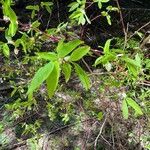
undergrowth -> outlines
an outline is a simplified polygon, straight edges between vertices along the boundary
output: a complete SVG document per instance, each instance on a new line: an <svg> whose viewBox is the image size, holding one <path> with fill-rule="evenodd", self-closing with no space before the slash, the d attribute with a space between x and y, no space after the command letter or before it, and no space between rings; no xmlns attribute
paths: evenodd
<svg viewBox="0 0 150 150"><path fill-rule="evenodd" d="M77 150L84 149L119 149L150 149L149 136L149 132L150 124L149 120L150 112L150 104L149 100L150 90L150 74L149 76L150 62L148 48L142 43L144 36L141 32L135 31L132 36L107 38L104 43L97 41L99 46L95 50L84 41L81 35L76 32L76 30L82 29L88 24L100 17L102 17L109 25L113 25L111 18L111 14L117 13L121 14L119 8L112 5L109 0L96 0L90 1L82 0L78 0L68 4L68 22L57 22L55 27L49 27L47 22L47 28L43 30L42 20L43 12L52 15L57 12L53 10L57 4L53 1L49 2L42 2L35 4L25 6L29 13L28 18L31 22L27 24L22 23L13 8L17 1L5 0L0 1L3 8L3 23L0 28L3 33L3 38L0 42L1 61L0 66L1 73L0 80L0 109L1 113L0 120L0 141L1 149L13 149L20 147L33 150L49 148L50 149L73 149ZM101 15L90 18L87 10L92 8L97 9Z"/></svg>

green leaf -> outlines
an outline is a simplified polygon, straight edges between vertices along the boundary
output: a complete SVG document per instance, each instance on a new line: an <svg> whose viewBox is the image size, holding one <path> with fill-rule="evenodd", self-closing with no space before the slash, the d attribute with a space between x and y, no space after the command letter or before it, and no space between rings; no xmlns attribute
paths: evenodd
<svg viewBox="0 0 150 150"><path fill-rule="evenodd" d="M130 75L131 73L134 77L138 77L137 76L140 72L141 66L142 68L141 61L141 60L138 54L135 56L135 60L133 59L131 59L127 57L123 57L122 60L123 60L126 62Z"/></svg>
<svg viewBox="0 0 150 150"><path fill-rule="evenodd" d="M56 88L57 88L60 75L60 67L59 62L55 61L57 62L54 62L54 67L52 71L48 77L46 81L47 85L47 89L49 98L50 98L54 95Z"/></svg>
<svg viewBox="0 0 150 150"><path fill-rule="evenodd" d="M150 59L146 59L145 61L146 67L144 68L150 69Z"/></svg>
<svg viewBox="0 0 150 150"><path fill-rule="evenodd" d="M17 39L15 42L15 48L19 47L20 43L22 45L24 53L28 53L27 52L26 48L27 50L26 43L26 42L22 37L21 39Z"/></svg>
<svg viewBox="0 0 150 150"><path fill-rule="evenodd" d="M46 6L52 6L53 4L53 2L41 2L41 7Z"/></svg>
<svg viewBox="0 0 150 150"><path fill-rule="evenodd" d="M131 98L126 98L126 100L129 106L130 106L135 110L135 114L140 115L144 114L143 113L140 106Z"/></svg>
<svg viewBox="0 0 150 150"><path fill-rule="evenodd" d="M105 10L111 11L115 11L119 12L119 9L117 7L109 6L105 8L107 9Z"/></svg>
<svg viewBox="0 0 150 150"><path fill-rule="evenodd" d="M135 66L140 68L141 67L141 63L140 65L136 60L128 58L129 57L124 57L121 59L128 63ZM137 57L137 59L138 59L138 58Z"/></svg>
<svg viewBox="0 0 150 150"><path fill-rule="evenodd" d="M44 8L44 5L46 9L50 14L52 10L51 7L53 4L52 2L41 2L41 7Z"/></svg>
<svg viewBox="0 0 150 150"><path fill-rule="evenodd" d="M99 0L98 5L99 9L103 8L102 7L102 4Z"/></svg>
<svg viewBox="0 0 150 150"><path fill-rule="evenodd" d="M135 31L135 32L142 40L143 36L143 33L141 32Z"/></svg>
<svg viewBox="0 0 150 150"><path fill-rule="evenodd" d="M26 7L26 9L39 11L39 6L37 5L30 5Z"/></svg>
<svg viewBox="0 0 150 150"><path fill-rule="evenodd" d="M110 47L111 39L108 39L105 44L104 47L104 54L111 52L110 51Z"/></svg>
<svg viewBox="0 0 150 150"><path fill-rule="evenodd" d="M78 9L72 13L69 17L71 19L77 19L77 21L80 16L85 16L80 12L82 11L79 11Z"/></svg>
<svg viewBox="0 0 150 150"><path fill-rule="evenodd" d="M10 21L15 22L17 21L17 17L15 13L11 7L9 6L11 5L7 5L6 2L3 6L3 11L4 15L5 15L10 18Z"/></svg>
<svg viewBox="0 0 150 150"><path fill-rule="evenodd" d="M127 64L128 70L130 74L131 74L135 77L137 77L139 72L136 66L132 64L128 63Z"/></svg>
<svg viewBox="0 0 150 150"><path fill-rule="evenodd" d="M71 72L71 65L68 63L64 63L62 66L62 70L65 77L65 81L68 82L69 78L70 80Z"/></svg>
<svg viewBox="0 0 150 150"><path fill-rule="evenodd" d="M107 54L103 55L105 56L99 56L101 57L97 58L94 64L94 66L96 66L101 63L102 64L106 64L110 61L112 61L116 59L116 54L114 53L109 53Z"/></svg>
<svg viewBox="0 0 150 150"><path fill-rule="evenodd" d="M106 18L109 25L113 24L111 22L111 16L109 15L107 15Z"/></svg>
<svg viewBox="0 0 150 150"><path fill-rule="evenodd" d="M62 120L65 124L70 120L70 118L68 114L63 114L62 117L63 117Z"/></svg>
<svg viewBox="0 0 150 150"><path fill-rule="evenodd" d="M129 113L128 112L128 108L125 98L122 103L122 114L124 119L128 119Z"/></svg>
<svg viewBox="0 0 150 150"><path fill-rule="evenodd" d="M70 57L70 60L73 61L78 61L79 60L89 52L90 48L89 46L83 46L81 47L80 47L73 51Z"/></svg>
<svg viewBox="0 0 150 150"><path fill-rule="evenodd" d="M135 60L138 65L139 67L140 65L140 69L142 67L141 63L142 65L141 60L141 59L138 53L137 53L135 57Z"/></svg>
<svg viewBox="0 0 150 150"><path fill-rule="evenodd" d="M78 65L79 64L74 63L73 64L75 68L75 71L77 74L81 82L86 90L90 89L91 85L90 80L88 76L84 70Z"/></svg>
<svg viewBox="0 0 150 150"><path fill-rule="evenodd" d="M74 50L76 47L83 43L84 42L78 39L71 41L67 43L63 43L62 41L58 44L58 48L56 49L58 53L59 58L60 57L64 57Z"/></svg>
<svg viewBox="0 0 150 150"><path fill-rule="evenodd" d="M54 67L54 64L51 62L50 62L44 66L40 68L34 76L28 89L27 94L32 94L34 90L38 88L48 77L51 73Z"/></svg>
<svg viewBox="0 0 150 150"><path fill-rule="evenodd" d="M33 22L31 26L33 27L31 28L36 28L40 26L41 23L40 22L36 20L36 21Z"/></svg>
<svg viewBox="0 0 150 150"><path fill-rule="evenodd" d="M100 0L102 3L106 3L110 1L111 0Z"/></svg>
<svg viewBox="0 0 150 150"><path fill-rule="evenodd" d="M37 52L36 55L38 55L38 58L47 60L54 61L58 59L57 54L53 52Z"/></svg>
<svg viewBox="0 0 150 150"><path fill-rule="evenodd" d="M5 1L3 5L3 14L9 18L10 22L8 30L8 35L12 37L15 35L18 28L17 16L16 15L12 8L10 7L10 3L8 3Z"/></svg>
<svg viewBox="0 0 150 150"><path fill-rule="evenodd" d="M3 44L3 52L4 56L8 58L10 55L10 50L7 44L5 44L7 43Z"/></svg>
<svg viewBox="0 0 150 150"><path fill-rule="evenodd" d="M103 112L99 112L97 115L97 118L100 122L103 118Z"/></svg>
<svg viewBox="0 0 150 150"><path fill-rule="evenodd" d="M69 4L70 10L69 8L69 12L73 11L77 8L79 7L79 3L75 2L71 2L73 3Z"/></svg>
<svg viewBox="0 0 150 150"><path fill-rule="evenodd" d="M83 24L81 25L85 25L86 21L86 20L83 14L81 13L79 18L78 21L78 25Z"/></svg>
<svg viewBox="0 0 150 150"><path fill-rule="evenodd" d="M58 42L58 46L56 48L57 53L59 53L59 51L63 49L64 43L64 39L63 39Z"/></svg>
<svg viewBox="0 0 150 150"><path fill-rule="evenodd" d="M10 35L12 37L15 35L18 28L18 24L15 22L11 22L9 25L8 31L8 35Z"/></svg>

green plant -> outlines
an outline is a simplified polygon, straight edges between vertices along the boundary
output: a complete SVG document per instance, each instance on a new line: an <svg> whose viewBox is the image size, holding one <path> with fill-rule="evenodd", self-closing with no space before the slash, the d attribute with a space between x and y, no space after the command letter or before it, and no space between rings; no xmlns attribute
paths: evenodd
<svg viewBox="0 0 150 150"><path fill-rule="evenodd" d="M30 96L28 97L32 97L34 91L46 80L47 88L49 97L51 97L53 96L58 84L60 76L61 70L62 70L65 77L67 83L70 78L71 74L72 66L74 66L75 70L81 81L86 90L88 90L90 87L90 81L87 75L83 69L77 64L75 62L79 60L89 52L90 48L91 47L86 46L82 46L80 45L84 43L83 42L79 40L74 40L67 43L65 43L62 39L58 44L57 49L56 47L56 52L49 52L37 53L38 57L38 58L47 60L50 62L43 67L39 69L33 78L30 85L27 94Z"/></svg>
<svg viewBox="0 0 150 150"><path fill-rule="evenodd" d="M77 0L69 4L70 10L69 8L69 12L72 12L70 16L69 16L71 20L74 20L78 22L78 24L86 25L85 24L86 22L90 24L91 24L91 21L88 16L86 12L86 11L92 4L96 3L98 4L98 8L101 10L103 8L103 4L106 3L107 3L111 0L93 0L93 2L90 2L89 7L88 5L87 7L87 5L89 2L88 2L85 0ZM111 25L111 17L109 13L113 11L118 11L118 9L119 8L115 7L109 5L106 7L106 11L102 11L101 13L101 17L102 16L106 17L108 24Z"/></svg>
<svg viewBox="0 0 150 150"><path fill-rule="evenodd" d="M135 116L143 115L143 113L140 106L135 102L136 101L131 98L128 98L128 97L124 99L122 103L122 112L124 119L128 119L129 114L128 109L129 106L133 108L135 112Z"/></svg>
<svg viewBox="0 0 150 150"><path fill-rule="evenodd" d="M80 36L74 31L78 27L74 22L81 26L81 31L87 28L86 24L91 24L96 19L100 17L106 18L109 25L112 25L111 12L118 11L118 8L109 5L110 0L73 0L69 5L68 17L63 23L58 11L58 18L46 20L45 15L50 17L53 12L55 13L56 4L59 9L59 2L52 1L32 3L25 8L32 13L28 15L29 23L23 23L19 15L17 16L12 6L17 1L7 0L0 0L3 8L3 21L1 29L3 38L0 42L0 50L6 58L2 57L2 64L0 64L1 76L0 80L5 89L5 82L8 83L8 90L10 95L6 94L8 101L3 100L3 91L0 91L0 99L2 99L2 104L1 109L2 113L0 125L0 130L2 134L0 134L1 143L4 147L10 142L9 139L5 134L5 128L19 126L18 134L25 134L31 137L27 139L27 144L30 149L38 149L38 141L40 136L38 131L44 126L40 120L47 118L49 128L55 130L50 133L58 132L69 127L67 134L71 134L70 129L72 131L70 127L74 128L73 134L77 136L80 132L86 131L95 137L98 132L97 127L105 118L107 113L106 125L106 129L112 130L114 140L117 138L118 131L115 132L118 126L128 122L135 125L137 120L139 123L143 118L148 120L150 113L150 106L149 99L150 91L148 87L150 77L149 72L150 64L149 53L145 50L140 50L140 40L131 36L127 41L124 41L124 37L109 39L105 42L104 46L99 46L102 51L100 57L96 58L94 65L90 67L87 60L86 67L93 70L89 75L83 68L85 67L80 65L84 56L88 55L88 58L93 61L95 59L95 55L89 58L91 48L85 44L80 40ZM87 91L78 90L74 83L73 79L76 74L83 86ZM145 143L144 147L149 149L149 136L146 135L139 138ZM144 34L139 32L135 32L137 37L142 39ZM90 14L90 10L96 8L97 12ZM116 128L114 121L118 119L119 121ZM112 44L112 40L116 40L117 44ZM106 133L104 127L102 137ZM65 78L66 84L60 79ZM47 88L41 84L46 83ZM48 92L48 97L45 91L46 88ZM124 42L126 42L126 49L124 47ZM148 122L144 125L148 128ZM93 72L99 70L97 74ZM121 111L123 117L120 117ZM49 21L53 22L52 26ZM97 41L98 45L102 44ZM84 122L87 118L88 122ZM93 125L95 129L92 131ZM79 147L76 144L76 149ZM98 14L97 17L93 15ZM32 78L31 83L29 80ZM56 138L57 144L59 143ZM116 143L114 142L114 148ZM30 82L28 87L28 82ZM145 117L140 117L142 115Z"/></svg>
<svg viewBox="0 0 150 150"><path fill-rule="evenodd" d="M5 31L8 36L13 37L16 33L18 28L18 24L17 17L14 11L11 7L11 0L2 0L0 3L2 4L3 10L4 20L6 21L10 21L10 23L8 29L5 30L7 31Z"/></svg>

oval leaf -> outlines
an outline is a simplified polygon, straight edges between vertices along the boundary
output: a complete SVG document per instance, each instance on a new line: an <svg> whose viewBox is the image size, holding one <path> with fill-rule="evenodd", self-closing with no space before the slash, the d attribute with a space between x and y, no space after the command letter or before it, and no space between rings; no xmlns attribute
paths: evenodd
<svg viewBox="0 0 150 150"><path fill-rule="evenodd" d="M86 90L90 89L91 85L90 80L88 76L85 72L78 64L74 63L73 62L75 69L75 71L79 77L80 80Z"/></svg>
<svg viewBox="0 0 150 150"><path fill-rule="evenodd" d="M70 57L70 60L73 61L78 61L79 60L89 52L90 48L89 46L83 46L81 47L80 47L73 51Z"/></svg>
<svg viewBox="0 0 150 150"><path fill-rule="evenodd" d="M49 63L44 66L40 68L34 76L28 89L27 95L28 94L34 93L32 92L39 87L48 77L52 71L54 67L54 64L51 62Z"/></svg>
<svg viewBox="0 0 150 150"><path fill-rule="evenodd" d="M12 22L9 24L8 35L10 35L12 37L15 35L18 27L18 24L14 22Z"/></svg>
<svg viewBox="0 0 150 150"><path fill-rule="evenodd" d="M126 100L129 106L130 106L134 109L136 114L138 115L142 115L143 113L140 106L131 98L127 98Z"/></svg>
<svg viewBox="0 0 150 150"><path fill-rule="evenodd" d="M110 51L109 52L110 48L111 39L108 39L105 44L104 47L104 54L111 52Z"/></svg>
<svg viewBox="0 0 150 150"><path fill-rule="evenodd" d="M136 60L128 58L129 57L124 57L121 59L125 61L125 62L135 66L136 67L137 67L141 68L141 64L138 64L140 63L136 61ZM137 59L139 58L135 58ZM140 60L138 60L138 61L139 61Z"/></svg>
<svg viewBox="0 0 150 150"><path fill-rule="evenodd" d="M115 53L110 53L106 54L102 56L101 56L98 58L96 60L94 64L94 66L96 66L100 64L106 64L110 61L112 61L116 59L116 57Z"/></svg>
<svg viewBox="0 0 150 150"><path fill-rule="evenodd" d="M129 113L128 112L128 108L125 98L122 103L122 114L124 119L128 119Z"/></svg>
<svg viewBox="0 0 150 150"><path fill-rule="evenodd" d="M58 62L54 62L54 67L52 71L48 77L46 81L47 85L47 89L49 98L51 98L54 94L57 87L60 75L60 67Z"/></svg>
<svg viewBox="0 0 150 150"><path fill-rule="evenodd" d="M67 43L64 43L60 42L60 44L59 44L57 49L56 49L58 53L59 58L60 57L64 57L74 50L76 47L83 43L84 42L78 39L75 40L71 41Z"/></svg>
<svg viewBox="0 0 150 150"><path fill-rule="evenodd" d="M7 44L5 44L7 43L3 44L3 54L6 55L4 56L8 58L10 55L10 50Z"/></svg>
<svg viewBox="0 0 150 150"><path fill-rule="evenodd" d="M40 53L36 53L40 59L43 59L53 61L57 60L57 55L55 53L51 52L38 52Z"/></svg>
<svg viewBox="0 0 150 150"><path fill-rule="evenodd" d="M71 74L71 65L67 63L66 63L62 65L62 70L65 77L65 78L66 84L70 78Z"/></svg>

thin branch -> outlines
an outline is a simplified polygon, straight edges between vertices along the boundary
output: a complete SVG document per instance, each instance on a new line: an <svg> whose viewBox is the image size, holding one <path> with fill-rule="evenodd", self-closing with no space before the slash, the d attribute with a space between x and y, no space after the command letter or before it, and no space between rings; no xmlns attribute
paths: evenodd
<svg viewBox="0 0 150 150"><path fill-rule="evenodd" d="M142 26L137 30L129 37L127 41L133 37L135 34L136 36L136 33L140 31L140 30L144 28L150 24L150 21L148 22Z"/></svg>
<svg viewBox="0 0 150 150"><path fill-rule="evenodd" d="M120 16L120 20L122 25L122 27L124 34L125 41L124 44L124 49L125 49L127 41L127 32L125 26L123 17L120 5L118 0L116 0L117 8L118 6Z"/></svg>
<svg viewBox="0 0 150 150"><path fill-rule="evenodd" d="M149 86L150 88L150 84L142 82L140 82L137 84L142 85Z"/></svg>
<svg viewBox="0 0 150 150"><path fill-rule="evenodd" d="M83 58L82 57L82 61L85 65L89 71L91 74L92 72L92 71L89 66Z"/></svg>
<svg viewBox="0 0 150 150"><path fill-rule="evenodd" d="M103 15L98 15L92 19L91 18L91 22L92 22L98 18L102 16Z"/></svg>
<svg viewBox="0 0 150 150"><path fill-rule="evenodd" d="M94 118L90 118L88 119L79 121L66 125L59 128L53 130L46 134L46 136L48 136L54 134L63 130L67 128L69 128L78 124L78 123L82 123L92 120L96 119Z"/></svg>
<svg viewBox="0 0 150 150"><path fill-rule="evenodd" d="M96 150L97 143L100 136L101 136L102 132L103 129L107 119L107 114L106 116L103 123L101 127L98 135L95 140L94 149L95 150Z"/></svg>

